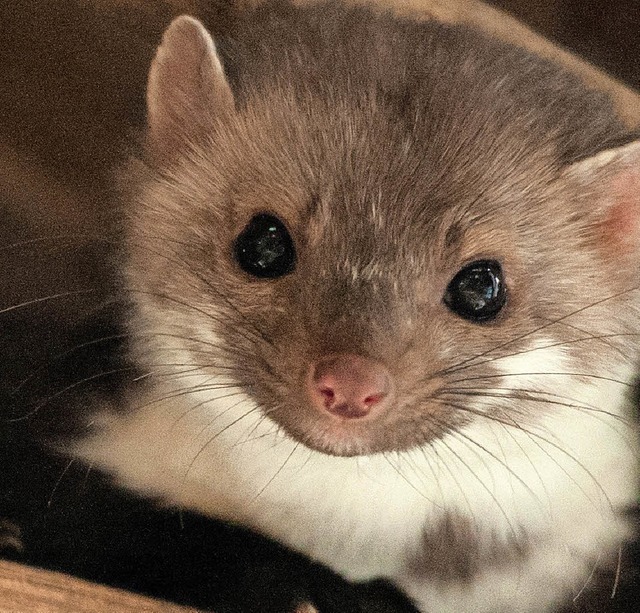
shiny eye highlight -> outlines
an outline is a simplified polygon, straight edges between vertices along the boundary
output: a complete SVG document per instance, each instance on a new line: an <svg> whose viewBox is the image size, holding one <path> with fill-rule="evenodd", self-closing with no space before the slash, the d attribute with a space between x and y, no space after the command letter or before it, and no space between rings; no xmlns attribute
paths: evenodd
<svg viewBox="0 0 640 613"><path fill-rule="evenodd" d="M277 217L263 212L254 216L235 240L234 247L235 258L242 269L253 276L260 278L277 278L292 272L295 266L296 256L292 238L285 226Z"/></svg>
<svg viewBox="0 0 640 613"><path fill-rule="evenodd" d="M500 264L494 260L479 260L469 264L461 269L450 282L444 296L444 302L451 311L463 318L473 322L485 322L495 318L506 303L507 293Z"/></svg>

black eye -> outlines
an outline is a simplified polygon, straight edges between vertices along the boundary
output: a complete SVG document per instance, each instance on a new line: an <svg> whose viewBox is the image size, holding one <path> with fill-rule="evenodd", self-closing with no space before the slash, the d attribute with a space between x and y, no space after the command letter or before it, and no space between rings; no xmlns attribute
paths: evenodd
<svg viewBox="0 0 640 613"><path fill-rule="evenodd" d="M444 297L444 301L451 311L464 318L477 323L495 318L505 304L507 295L500 264L493 260L480 260L471 263L460 270L449 283Z"/></svg>
<svg viewBox="0 0 640 613"><path fill-rule="evenodd" d="M263 213L254 216L237 238L234 246L236 260L244 271L256 277L263 278L276 278L288 274L295 268L295 251L291 237L283 223L277 217Z"/></svg>

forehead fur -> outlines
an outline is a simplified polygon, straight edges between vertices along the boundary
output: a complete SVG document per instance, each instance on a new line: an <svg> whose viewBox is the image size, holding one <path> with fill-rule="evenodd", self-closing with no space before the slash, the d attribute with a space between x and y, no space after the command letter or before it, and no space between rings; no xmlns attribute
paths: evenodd
<svg viewBox="0 0 640 613"><path fill-rule="evenodd" d="M546 61L462 27L408 21L332 4L301 8L280 1L235 15L227 3L213 3L204 19L213 34L235 97L238 114L224 125L214 125L204 136L196 164L188 169L188 181L212 185L225 201L233 201L240 226L255 209L274 208L295 225L315 212L316 221L329 229L365 221L373 242L376 225L380 230L411 224L423 235L434 219L447 216L448 239L488 213L499 214L507 201L527 207L527 195L549 184L565 164L590 155L624 134L605 95L587 89L578 78Z"/></svg>
<svg viewBox="0 0 640 613"><path fill-rule="evenodd" d="M310 96L323 98L329 103L342 99L359 100L365 92L376 97L403 118L411 129L424 128L423 138L442 138L443 134L455 130L460 137L459 144L473 147L476 137L505 136L510 133L529 149L552 143L557 147L557 160L566 161L588 156L624 131L616 121L607 95L587 90L580 79L555 65L528 52L488 38L469 28L429 22L418 23L386 15L378 15L364 8L349 8L330 2L303 8L276 1L236 15L226 2L214 2L204 17L216 40L227 75L240 103L271 88L283 87L295 91L302 99Z"/></svg>
<svg viewBox="0 0 640 613"><path fill-rule="evenodd" d="M373 275L372 261L390 278L413 263L413 252L437 267L448 247L457 247L470 257L501 256L500 247L482 255L484 236L499 244L494 229L504 228L503 244L517 249L508 225L520 223L520 238L526 239L531 218L539 218L538 232L551 221L543 206L550 185L568 163L589 155L623 133L605 96L588 90L576 77L543 60L462 27L413 22L331 4L299 9L278 1L235 16L215 2L206 23L212 31L236 100L237 114L220 122L214 121L191 157L169 178L171 192L153 199L153 208L170 208L173 235L181 233L174 221L187 220L181 231L191 234L196 226L204 244L235 236L253 214L267 209L281 217L292 231L301 254L307 244L315 266L313 277L322 277L320 262L331 263L341 277ZM427 272L418 265L408 268L418 276Z"/></svg>

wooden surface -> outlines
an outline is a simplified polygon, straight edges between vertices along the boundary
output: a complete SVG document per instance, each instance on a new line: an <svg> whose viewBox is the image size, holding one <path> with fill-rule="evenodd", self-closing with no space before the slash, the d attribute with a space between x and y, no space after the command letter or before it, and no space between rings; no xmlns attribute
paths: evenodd
<svg viewBox="0 0 640 613"><path fill-rule="evenodd" d="M181 607L145 598L118 590L96 585L60 574L26 567L10 562L0 561L0 613L117 613L121 612L168 613L196 613L195 609Z"/></svg>

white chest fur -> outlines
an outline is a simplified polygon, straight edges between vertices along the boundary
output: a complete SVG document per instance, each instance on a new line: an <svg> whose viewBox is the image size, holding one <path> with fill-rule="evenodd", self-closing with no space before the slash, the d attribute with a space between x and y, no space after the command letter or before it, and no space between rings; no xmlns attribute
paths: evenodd
<svg viewBox="0 0 640 613"><path fill-rule="evenodd" d="M166 498L167 503L235 521L259 530L359 581L382 576L392 579L428 611L550 611L560 600L579 592L600 559L614 554L629 530L613 511L635 500L635 434L626 419L625 386L612 382L594 386L571 378L571 406L556 405L533 425L523 428L483 419L421 450L356 458L331 457L308 449L283 436L239 390L220 392L220 397L191 395L158 400L132 399L133 412L117 418L105 415L104 432L78 447L75 454L116 474L125 487ZM516 564L498 565L477 574L472 582L434 581L411 570L431 529L448 513L467 518L482 546L525 538L530 552ZM558 355L549 348L540 359L553 372L557 372ZM531 376L524 385L543 387L543 374ZM518 371L518 364L504 364L505 372Z"/></svg>

